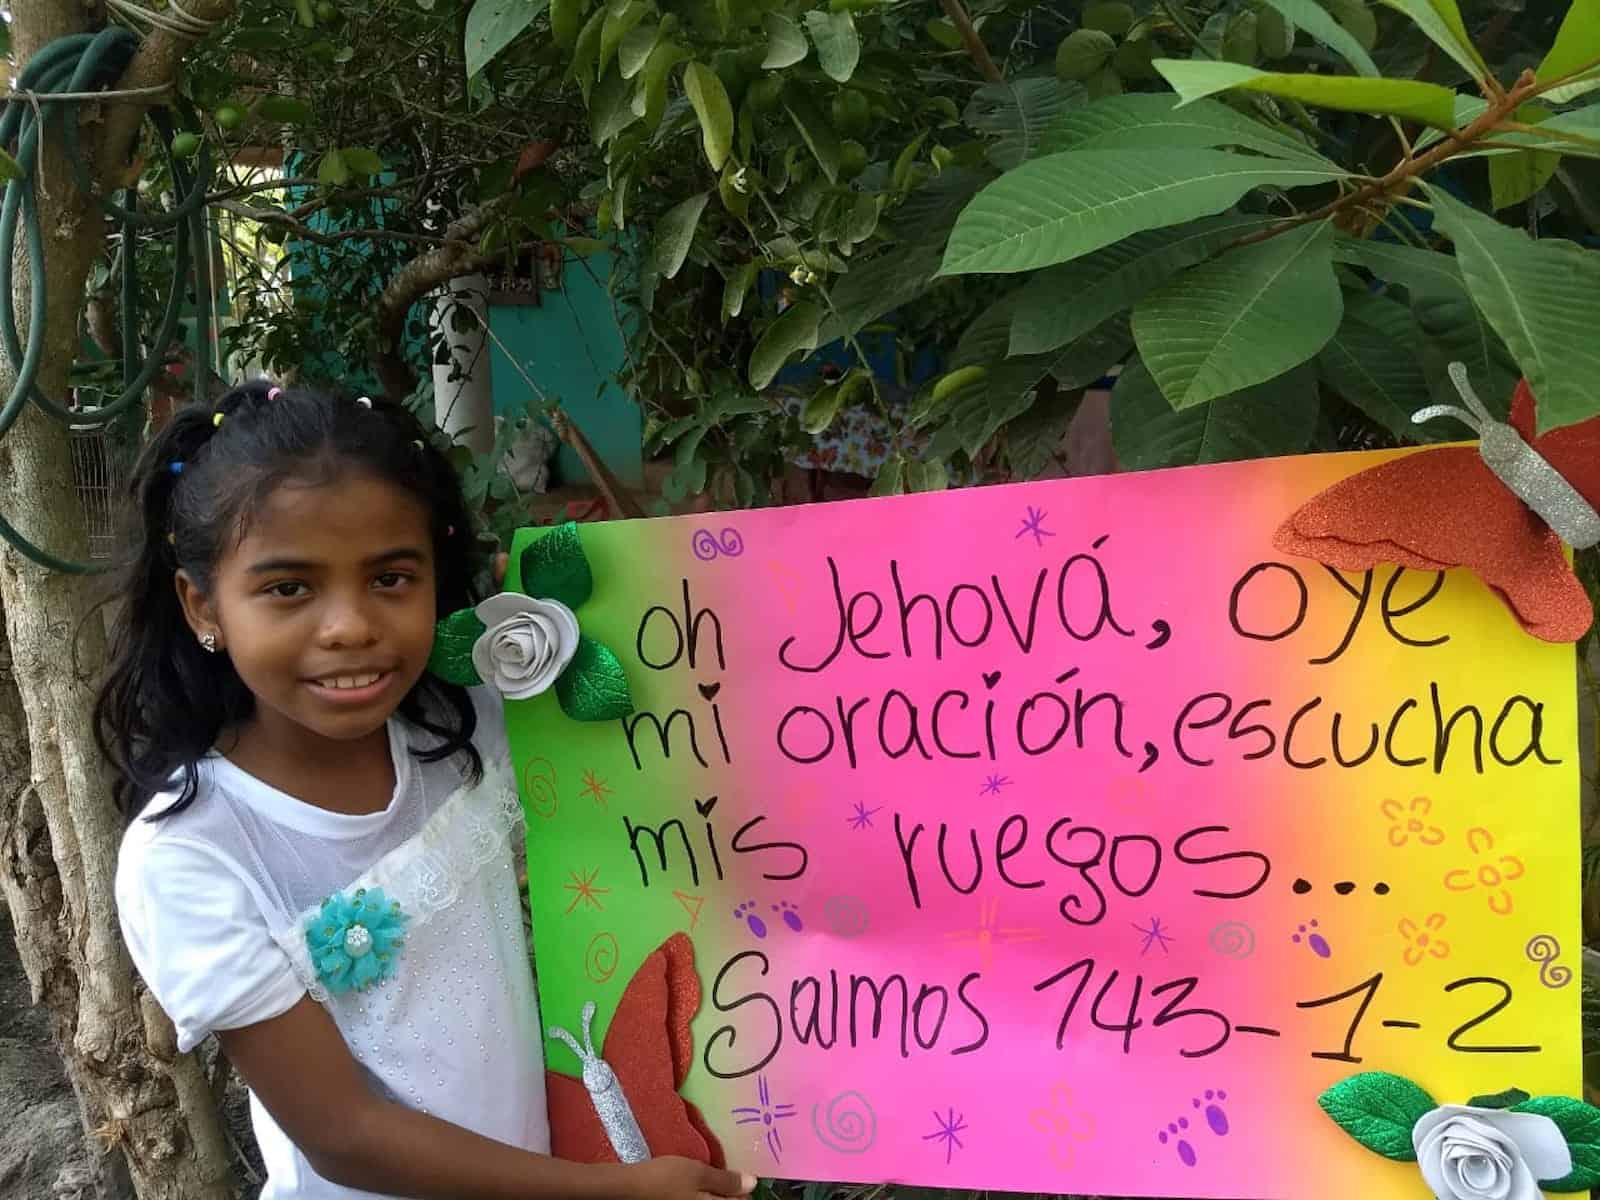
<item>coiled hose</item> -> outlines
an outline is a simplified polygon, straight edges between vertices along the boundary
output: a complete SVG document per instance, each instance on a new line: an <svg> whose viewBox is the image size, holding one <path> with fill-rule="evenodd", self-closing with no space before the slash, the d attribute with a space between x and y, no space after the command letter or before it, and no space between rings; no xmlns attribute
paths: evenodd
<svg viewBox="0 0 1600 1200"><path fill-rule="evenodd" d="M121 318L123 389L115 400L97 408L74 411L44 395L36 383L44 346L47 280L35 182L41 141L57 124L77 186L86 193L92 191L92 175L79 146L78 100L45 100L52 93L88 93L111 87L120 79L139 43L128 29L112 26L95 33L61 37L40 49L18 76L15 92L0 116L0 145L12 152L21 174L7 181L0 209L0 343L17 372L14 387L0 406L0 439L7 434L29 402L64 426L100 429L141 402L178 327L186 279L195 247L205 247L203 202L210 176L209 149L203 145L193 173L169 149L175 127L171 108L153 106L148 115L157 128L174 182L175 207L161 212L140 212L135 188L125 189L123 203L105 201L106 210L121 222ZM143 363L138 362L136 234L139 229L169 231L173 239L172 275L161 326ZM48 569L77 575L105 571L111 564L70 561L34 544L0 515L0 536L28 559ZM13 259L19 221L26 239L31 304L26 347L22 345L15 317ZM209 356L211 307L201 288L202 273L196 260L197 340L203 356ZM196 397L204 396L209 370L203 361L195 372Z"/></svg>

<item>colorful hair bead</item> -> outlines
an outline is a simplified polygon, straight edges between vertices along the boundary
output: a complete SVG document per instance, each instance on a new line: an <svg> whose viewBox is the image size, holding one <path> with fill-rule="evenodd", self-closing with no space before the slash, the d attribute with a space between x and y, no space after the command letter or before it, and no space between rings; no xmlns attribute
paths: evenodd
<svg viewBox="0 0 1600 1200"><path fill-rule="evenodd" d="M371 410L372 406L372 402L370 398L366 396L361 396L356 399L356 404L365 409Z"/></svg>
<svg viewBox="0 0 1600 1200"><path fill-rule="evenodd" d="M213 415L212 423L214 428L219 427L223 423L225 415L223 412L219 411Z"/></svg>
<svg viewBox="0 0 1600 1200"><path fill-rule="evenodd" d="M185 465L181 460L174 460L168 463L167 468L170 473L175 476L181 475L184 471Z"/></svg>

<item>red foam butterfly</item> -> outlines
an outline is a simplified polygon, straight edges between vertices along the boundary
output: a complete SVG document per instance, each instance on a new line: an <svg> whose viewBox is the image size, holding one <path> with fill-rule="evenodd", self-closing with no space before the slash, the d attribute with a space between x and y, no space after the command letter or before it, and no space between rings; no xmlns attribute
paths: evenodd
<svg viewBox="0 0 1600 1200"><path fill-rule="evenodd" d="M1273 543L1281 551L1306 557L1342 570L1363 571L1385 562L1432 572L1465 566L1501 598L1527 633L1549 642L1575 642L1593 623L1593 607L1568 562L1561 538L1491 470L1475 446L1447 446L1416 451L1340 481L1301 506L1276 532ZM1509 425L1593 508L1600 509L1600 417L1536 435L1534 394L1524 379L1515 390ZM1476 404L1461 376L1453 371L1465 399Z"/></svg>
<svg viewBox="0 0 1600 1200"><path fill-rule="evenodd" d="M696 1107L678 1095L694 1057L690 1024L701 1003L701 985L695 968L693 944L685 933L674 934L645 959L626 987L607 1028L601 1054L621 1086L653 1156L684 1156L719 1167L726 1166L722 1146ZM619 1161L582 1081L554 1070L547 1070L546 1080L553 1155L569 1161L595 1163Z"/></svg>

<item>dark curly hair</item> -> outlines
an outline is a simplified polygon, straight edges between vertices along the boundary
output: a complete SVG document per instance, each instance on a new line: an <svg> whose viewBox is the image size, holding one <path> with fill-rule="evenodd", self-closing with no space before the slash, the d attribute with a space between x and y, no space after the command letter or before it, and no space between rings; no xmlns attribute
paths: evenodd
<svg viewBox="0 0 1600 1200"><path fill-rule="evenodd" d="M430 513L440 615L473 605L479 560L458 478L412 413L389 401L341 399L314 390L277 388L260 381L235 388L215 403L181 408L145 449L131 483L139 517L137 558L131 563L114 639L112 663L95 707L97 741L119 774L115 798L130 820L157 794L177 789L177 801L149 819L170 816L194 803L200 762L222 732L250 717L256 702L225 656L204 653L184 620L174 576L181 567L203 592L210 590L217 562L243 536L265 500L284 482L327 483L350 471L369 474L415 496ZM472 744L477 715L467 691L426 673L398 707L401 716L440 739L440 744L417 754L425 762L466 754L473 779L481 775L482 761Z"/></svg>

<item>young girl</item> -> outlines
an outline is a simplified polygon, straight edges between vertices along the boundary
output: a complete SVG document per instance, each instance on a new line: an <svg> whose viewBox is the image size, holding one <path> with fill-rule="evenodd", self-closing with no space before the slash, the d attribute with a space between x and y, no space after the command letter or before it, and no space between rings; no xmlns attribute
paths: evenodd
<svg viewBox="0 0 1600 1200"><path fill-rule="evenodd" d="M630 1166L573 1165L549 1157L541 1032L509 843L520 814L498 698L451 686L425 673L438 616L470 605L475 568L470 521L453 471L405 410L382 401L343 400L256 384L177 414L146 452L135 482L143 529L112 670L97 709L103 748L121 773L120 798L131 814L115 885L125 939L139 971L176 1026L181 1051L214 1033L251 1090L252 1117L269 1173L266 1200L372 1197L697 1199L747 1194L752 1178L669 1157Z"/></svg>

